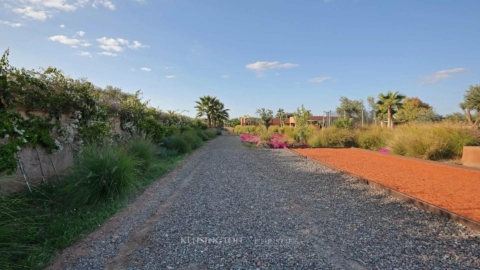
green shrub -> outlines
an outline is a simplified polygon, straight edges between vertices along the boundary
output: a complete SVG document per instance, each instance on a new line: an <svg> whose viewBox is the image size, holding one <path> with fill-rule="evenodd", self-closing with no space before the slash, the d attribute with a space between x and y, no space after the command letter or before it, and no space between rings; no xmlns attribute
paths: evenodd
<svg viewBox="0 0 480 270"><path fill-rule="evenodd" d="M93 205L105 200L120 198L137 189L141 184L139 177L138 162L136 157L127 152L123 147L104 145L102 146L86 146L80 154L76 158L75 165L67 177L66 192L68 199L72 206Z"/></svg>
<svg viewBox="0 0 480 270"><path fill-rule="evenodd" d="M345 129L340 129L333 127L329 128L324 128L321 130L314 132L309 138L308 142L311 147L353 147L357 146L355 134L351 130Z"/></svg>
<svg viewBox="0 0 480 270"><path fill-rule="evenodd" d="M197 135L198 136L204 141L208 141L210 138L206 133L205 131L197 129L196 131Z"/></svg>
<svg viewBox="0 0 480 270"><path fill-rule="evenodd" d="M279 133L280 127L276 125L271 125L273 126L269 126L268 131L268 132L272 134Z"/></svg>
<svg viewBox="0 0 480 270"><path fill-rule="evenodd" d="M150 140L138 137L127 142L126 147L127 153L134 156L138 162L138 167L141 173L145 173L151 166L155 161L155 150L156 146Z"/></svg>
<svg viewBox="0 0 480 270"><path fill-rule="evenodd" d="M179 153L180 152L176 149L168 149L164 147L158 147L156 154L158 157L163 158L174 156L177 156Z"/></svg>
<svg viewBox="0 0 480 270"><path fill-rule="evenodd" d="M165 133L165 137L169 137L177 134L180 134L180 129L176 126L167 126L166 129Z"/></svg>
<svg viewBox="0 0 480 270"><path fill-rule="evenodd" d="M177 153L184 154L190 152L192 149L190 144L186 141L185 137L179 135L175 135L165 139L164 144L165 148L171 150L175 150L179 152Z"/></svg>
<svg viewBox="0 0 480 270"><path fill-rule="evenodd" d="M182 125L184 126L181 126L180 131L181 129L181 133L190 132L188 131L192 131L195 130L191 127L186 125Z"/></svg>
<svg viewBox="0 0 480 270"><path fill-rule="evenodd" d="M386 147L388 139L392 136L392 131L389 129L378 127L368 127L370 128L361 129L357 130L357 142L359 147L364 149L375 150L379 150Z"/></svg>
<svg viewBox="0 0 480 270"><path fill-rule="evenodd" d="M217 129L216 131L216 135L218 136L222 135L222 130L221 129Z"/></svg>
<svg viewBox="0 0 480 270"><path fill-rule="evenodd" d="M272 138L272 135L268 132L263 132L259 134L259 140L262 141L270 142Z"/></svg>
<svg viewBox="0 0 480 270"><path fill-rule="evenodd" d="M433 160L460 158L463 150L463 146L476 145L480 145L480 137L477 131L462 126L445 124L438 124L434 125L408 125L399 127L395 130L391 139L388 143L389 147L394 154Z"/></svg>
<svg viewBox="0 0 480 270"><path fill-rule="evenodd" d="M141 121L139 128L140 130L145 132L152 140L153 142L157 143L164 139L167 132L167 128L158 122L153 116L149 116Z"/></svg>
<svg viewBox="0 0 480 270"><path fill-rule="evenodd" d="M190 145L191 149L196 149L202 146L202 140L195 131L188 131L190 132L186 132L178 136L182 137L189 145Z"/></svg>
<svg viewBox="0 0 480 270"><path fill-rule="evenodd" d="M216 138L217 134L215 130L209 129L207 130L205 130L204 133L211 139Z"/></svg>
<svg viewBox="0 0 480 270"><path fill-rule="evenodd" d="M337 128L349 129L353 127L353 118L342 118L332 122L332 125Z"/></svg>

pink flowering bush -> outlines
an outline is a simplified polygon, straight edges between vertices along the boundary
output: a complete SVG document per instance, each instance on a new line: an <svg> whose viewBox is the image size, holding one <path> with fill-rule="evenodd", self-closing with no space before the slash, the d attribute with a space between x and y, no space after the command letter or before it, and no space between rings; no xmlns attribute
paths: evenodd
<svg viewBox="0 0 480 270"><path fill-rule="evenodd" d="M388 149L384 148L382 149L381 149L377 152L388 154L390 151Z"/></svg>
<svg viewBox="0 0 480 270"><path fill-rule="evenodd" d="M286 142L285 142L284 138L284 134L275 134L272 136L270 141L263 141L258 138L260 137L256 135L252 135L244 133L240 135L240 137L244 143L255 143L258 147L271 148L277 149L282 148L288 148L292 146Z"/></svg>

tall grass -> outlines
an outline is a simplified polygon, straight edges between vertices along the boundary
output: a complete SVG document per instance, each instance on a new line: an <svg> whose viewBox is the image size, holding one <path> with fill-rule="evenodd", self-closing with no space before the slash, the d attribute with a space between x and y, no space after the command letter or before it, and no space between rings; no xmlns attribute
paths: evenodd
<svg viewBox="0 0 480 270"><path fill-rule="evenodd" d="M125 147L128 154L133 155L136 159L138 163L138 167L142 174L147 172L147 171L152 165L156 160L156 145L152 143L149 139L146 139L139 137L133 139L128 141Z"/></svg>
<svg viewBox="0 0 480 270"><path fill-rule="evenodd" d="M114 145L111 146L106 144L101 146L87 146L83 150L77 157L75 161L75 165L67 178L66 193L69 194L69 203L74 207L78 207L84 205L93 205L106 200L116 200L138 189L141 184L139 177L143 164L139 161L137 156L131 154L124 148ZM130 146L134 146L134 142Z"/></svg>
<svg viewBox="0 0 480 270"><path fill-rule="evenodd" d="M392 130L375 126L371 126L373 127L361 128L355 131L356 134L358 147L365 149L372 150L379 150L385 148L389 139L393 134Z"/></svg>
<svg viewBox="0 0 480 270"><path fill-rule="evenodd" d="M437 124L433 125L415 125L399 127L392 132L392 137L389 139L387 144L393 153L407 156L433 160L448 159L457 159L461 157L464 146L471 146L480 145L480 136L478 131L463 126L447 124Z"/></svg>
<svg viewBox="0 0 480 270"><path fill-rule="evenodd" d="M109 147L104 146L95 148L88 146L77 160L76 167L82 168L72 170L65 181L47 184L35 188L32 193L26 192L9 195L0 195L0 269L43 269L59 251L74 243L83 236L96 229L105 221L127 204L130 196L120 196L112 194L106 196L98 195L98 188L103 188L110 181L100 181L105 180L126 181L125 173L129 175L129 171L123 171L124 175L120 175L121 169L131 168L131 164L138 165L134 160L138 158L119 146ZM139 173L133 181L134 185L124 190L139 190L165 173L181 161L185 156L179 156L156 159L145 174ZM81 205L88 193L88 185L100 200L93 205ZM119 187L112 187L106 194L115 192ZM72 204L71 200L76 196L81 196L75 200L81 203ZM94 172L87 179L88 171ZM88 184L84 182L89 180L96 180ZM125 158L125 156L130 157L134 162ZM115 173L111 173L116 165ZM101 169L101 163L105 164Z"/></svg>
<svg viewBox="0 0 480 270"><path fill-rule="evenodd" d="M326 128L310 133L313 134L309 136L308 143L311 147L353 147L357 146L355 133L348 129L344 129L333 127L329 127L331 128Z"/></svg>

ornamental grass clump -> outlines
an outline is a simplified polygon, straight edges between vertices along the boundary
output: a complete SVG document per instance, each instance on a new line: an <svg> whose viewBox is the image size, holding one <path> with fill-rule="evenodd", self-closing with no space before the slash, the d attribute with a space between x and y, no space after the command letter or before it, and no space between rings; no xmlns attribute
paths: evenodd
<svg viewBox="0 0 480 270"><path fill-rule="evenodd" d="M308 140L308 144L312 147L354 147L357 145L356 141L356 137L354 133L350 130L341 128L331 127L329 128L324 128L313 133Z"/></svg>
<svg viewBox="0 0 480 270"><path fill-rule="evenodd" d="M65 186L69 202L73 207L77 207L85 205L94 205L106 200L115 200L123 197L138 189L141 185L140 172L139 167L140 163L135 155L130 154L127 150L118 146L110 145L105 144L101 146L86 146L80 154L76 158L75 166L67 177L67 182Z"/></svg>
<svg viewBox="0 0 480 270"><path fill-rule="evenodd" d="M451 159L457 159L461 157L463 150L463 146L471 146L480 145L480 137L479 132L465 126L446 124L438 124L436 125L412 125L399 127L395 130L391 139L388 143L389 149L395 154L432 160Z"/></svg>
<svg viewBox="0 0 480 270"><path fill-rule="evenodd" d="M138 167L141 173L146 173L155 161L156 155L155 150L156 146L148 139L137 137L127 142L125 146L126 150L129 154L134 156L138 162Z"/></svg>
<svg viewBox="0 0 480 270"><path fill-rule="evenodd" d="M193 131L188 131L190 132L186 132L180 135L179 136L185 140L190 146L192 150L201 147L203 143L202 140L203 139L199 137L197 133Z"/></svg>
<svg viewBox="0 0 480 270"><path fill-rule="evenodd" d="M211 139L216 138L217 136L217 135L216 131L212 129L207 129L209 130L205 130L204 133Z"/></svg>
<svg viewBox="0 0 480 270"><path fill-rule="evenodd" d="M186 140L183 136L178 135L174 135L165 139L163 144L166 149L171 150L177 150L180 154L184 154L189 152L192 150L191 146Z"/></svg>
<svg viewBox="0 0 480 270"><path fill-rule="evenodd" d="M392 135L392 130L375 126L364 128L356 130L357 143L360 148L371 150L378 150L383 148L387 146L387 142Z"/></svg>

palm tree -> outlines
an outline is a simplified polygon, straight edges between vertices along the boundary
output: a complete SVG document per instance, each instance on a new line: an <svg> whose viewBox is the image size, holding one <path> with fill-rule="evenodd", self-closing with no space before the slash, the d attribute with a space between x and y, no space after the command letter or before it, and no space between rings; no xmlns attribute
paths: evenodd
<svg viewBox="0 0 480 270"><path fill-rule="evenodd" d="M228 114L229 109L225 109L225 108L224 104L217 99L213 103L211 119L213 120L213 124L216 128L217 126L217 125L226 121L229 119L229 112Z"/></svg>
<svg viewBox="0 0 480 270"><path fill-rule="evenodd" d="M384 112L388 113L387 114L388 124L387 123L388 128L393 128L393 116L397 111L398 109L402 107L402 101L407 97L398 93L400 92L391 93L393 92L389 91L386 95L382 94L379 95L379 100L377 101L378 109L377 114L381 114Z"/></svg>
<svg viewBox="0 0 480 270"><path fill-rule="evenodd" d="M197 117L207 116L207 121L208 127L212 127L212 114L215 102L217 101L216 97L214 97L207 95L209 96L206 96L200 97L200 101L196 101L197 106L194 107L197 111Z"/></svg>
<svg viewBox="0 0 480 270"><path fill-rule="evenodd" d="M281 109L278 109L276 116L277 117L280 119L280 124L282 128L284 126L285 116L286 116L285 112L283 108L279 108Z"/></svg>

